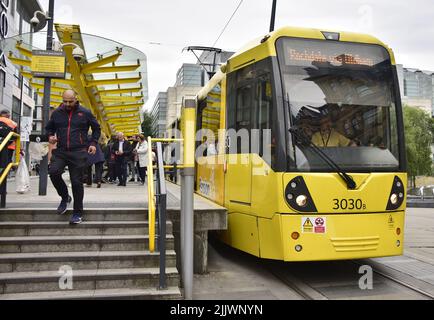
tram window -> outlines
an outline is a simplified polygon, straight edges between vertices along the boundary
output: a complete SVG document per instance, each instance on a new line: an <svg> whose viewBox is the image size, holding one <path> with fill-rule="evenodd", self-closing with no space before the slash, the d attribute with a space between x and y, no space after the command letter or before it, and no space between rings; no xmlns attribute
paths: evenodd
<svg viewBox="0 0 434 320"><path fill-rule="evenodd" d="M266 74L259 77L257 82L256 91L256 105L257 107L255 111L255 129L259 129L259 151L259 155L262 157L264 154L264 147L268 148L264 144L264 134L267 133L263 130L271 130L272 108L272 90L270 78L270 74ZM265 144L271 146L271 141ZM273 154L274 154L274 150L268 150Z"/></svg>
<svg viewBox="0 0 434 320"><path fill-rule="evenodd" d="M251 111L253 104L252 93L253 95L253 86L254 85L250 84L242 87L237 90L237 97L236 120L236 130L245 129L251 129Z"/></svg>

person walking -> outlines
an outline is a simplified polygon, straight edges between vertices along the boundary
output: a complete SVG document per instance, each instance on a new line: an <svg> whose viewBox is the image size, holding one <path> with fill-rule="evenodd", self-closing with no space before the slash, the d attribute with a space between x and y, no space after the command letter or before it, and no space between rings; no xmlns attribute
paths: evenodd
<svg viewBox="0 0 434 320"><path fill-rule="evenodd" d="M145 135L139 135L138 138L138 143L135 150L138 156L139 162L139 175L141 180L141 184L144 185L145 181L146 173L146 169L149 162L148 155L148 144L144 136Z"/></svg>
<svg viewBox="0 0 434 320"><path fill-rule="evenodd" d="M78 224L82 222L84 189L83 186L83 170L87 163L88 154L96 154L96 146L101 133L100 125L90 111L79 104L76 93L72 90L66 90L63 94L63 103L53 112L49 121L46 126L46 131L51 144L57 144L57 148L53 150L49 168L49 172L50 178L58 194L61 198L61 202L57 210L57 214L64 214L67 210L67 206L72 200L68 192L68 189L62 177L65 167L68 166L74 200L74 207L73 214L70 220L70 224ZM92 131L92 135L90 146L86 138L90 127Z"/></svg>
<svg viewBox="0 0 434 320"><path fill-rule="evenodd" d="M5 109L0 112L0 137L2 138L6 138L7 134L12 131L13 132L18 133L18 127L17 123L10 119L10 114L9 110ZM13 142L8 143L7 147L8 151L8 157L7 155L8 161L7 165L8 164L13 161L12 160L13 154L16 148L16 146L15 141L11 141Z"/></svg>
<svg viewBox="0 0 434 320"><path fill-rule="evenodd" d="M128 163L129 172L131 173L131 178L128 182L135 182L139 180L139 175L137 172L136 164L137 162L137 155L135 151L139 140L138 141L138 136L134 135L131 138L131 142L132 152L129 158ZM136 181L136 177L137 175L137 179Z"/></svg>
<svg viewBox="0 0 434 320"><path fill-rule="evenodd" d="M114 144L112 149L115 154L116 170L119 181L118 186L126 186L127 176L128 178L127 169L127 162L131 156L132 150L131 145L122 132L119 132L117 136L118 140Z"/></svg>
<svg viewBox="0 0 434 320"><path fill-rule="evenodd" d="M100 145L102 139L99 139L98 143L94 146L96 146L96 153L94 154L88 154L88 160L87 175L86 173L87 178L86 182L87 186L91 187L94 180L97 185L97 188L101 188L101 183L103 170L103 166L105 161L105 158ZM92 170L94 165L95 169L95 179L93 179ZM92 142L92 138L91 134L88 138L89 144L93 143Z"/></svg>

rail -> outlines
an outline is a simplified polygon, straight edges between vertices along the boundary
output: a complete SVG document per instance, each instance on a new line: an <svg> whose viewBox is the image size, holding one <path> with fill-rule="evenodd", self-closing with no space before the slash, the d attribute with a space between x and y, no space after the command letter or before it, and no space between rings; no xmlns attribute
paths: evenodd
<svg viewBox="0 0 434 320"><path fill-rule="evenodd" d="M5 138L0 138L1 143L0 146L0 185L1 203L1 207L4 208L6 204L6 189L7 177L10 171L14 167L18 167L20 161L21 145L20 135L14 132L10 132ZM16 146L15 155L15 162L10 162L10 159L8 157L8 153L6 148L8 145L15 138L15 142Z"/></svg>
<svg viewBox="0 0 434 320"><path fill-rule="evenodd" d="M181 139L153 139L148 136L148 167L147 171L148 181L148 210L149 232L149 248L150 252L155 252L155 228L156 216L158 216L158 244L160 255L160 269L159 288L162 290L167 288L165 268L166 264L166 245L165 241L166 235L166 225L167 217L166 213L167 203L167 193L164 169L173 168L173 166L164 165L162 147L162 143L181 142ZM156 143L156 166L153 165L152 152L152 143ZM156 183L154 189L154 169L156 169Z"/></svg>

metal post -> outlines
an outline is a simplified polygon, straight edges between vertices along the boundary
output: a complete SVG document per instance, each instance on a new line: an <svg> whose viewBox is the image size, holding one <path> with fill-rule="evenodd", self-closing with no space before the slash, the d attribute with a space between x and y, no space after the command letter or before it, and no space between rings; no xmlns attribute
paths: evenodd
<svg viewBox="0 0 434 320"><path fill-rule="evenodd" d="M47 125L49 118L50 105L51 87L51 78L45 78L44 85L43 111L42 120L42 136L45 137L46 133L45 126ZM48 153L42 160L40 166L39 192L39 196L46 196L47 192L48 170ZM49 16L48 23L47 35L47 39L46 50L52 50L53 43L54 11L54 0L49 0L49 8L48 12Z"/></svg>
<svg viewBox="0 0 434 320"><path fill-rule="evenodd" d="M181 208L180 219L180 246L179 246L181 254L181 287L184 288L184 280L185 258L184 249L185 247L185 224L184 217L183 208L185 208L185 190L184 188L185 184L185 180L183 175L182 174L183 170L181 170L181 199L180 204Z"/></svg>
<svg viewBox="0 0 434 320"><path fill-rule="evenodd" d="M159 241L160 263L159 288L161 290L167 289L166 278L166 214L167 194L165 182L164 171L164 166L162 156L162 146L161 142L157 142L157 166L158 178L157 185L159 185L158 192L159 193L158 200L158 207L159 219L158 223L159 227Z"/></svg>
<svg viewBox="0 0 434 320"><path fill-rule="evenodd" d="M193 292L193 268L194 224L194 213L193 209L194 205L193 201L194 183L194 167L195 145L195 137L196 101L192 99L185 99L183 107L183 126L184 152L184 168L182 171L182 183L181 190L183 190L182 196L184 197L181 209L181 218L184 224L184 234L183 238L184 244L181 249L182 250L183 262L182 269L184 288L184 295L186 300L192 300Z"/></svg>
<svg viewBox="0 0 434 320"><path fill-rule="evenodd" d="M274 30L275 22L276 6L277 0L273 0L272 10L271 17L270 28L270 32L273 32Z"/></svg>

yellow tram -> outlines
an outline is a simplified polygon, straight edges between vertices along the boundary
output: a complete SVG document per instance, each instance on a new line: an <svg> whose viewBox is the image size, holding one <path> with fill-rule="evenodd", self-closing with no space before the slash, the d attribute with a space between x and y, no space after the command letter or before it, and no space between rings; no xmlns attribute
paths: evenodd
<svg viewBox="0 0 434 320"><path fill-rule="evenodd" d="M254 41L233 56L229 60L198 95L197 129L202 131L202 150L197 158L196 192L228 209L228 230L219 234L222 240L231 246L261 258L289 261L303 261L349 259L401 255L403 251L403 237L407 178L401 101L393 51L377 39L368 35L345 32L329 32L312 29L284 27Z"/></svg>

